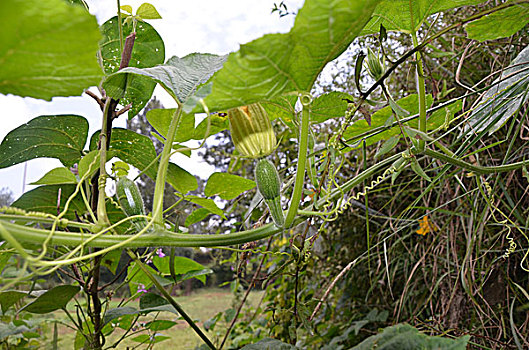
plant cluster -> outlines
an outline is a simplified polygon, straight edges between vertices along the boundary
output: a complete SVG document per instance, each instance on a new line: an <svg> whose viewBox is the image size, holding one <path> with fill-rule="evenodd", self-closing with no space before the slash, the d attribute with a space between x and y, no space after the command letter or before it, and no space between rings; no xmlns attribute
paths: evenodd
<svg viewBox="0 0 529 350"><path fill-rule="evenodd" d="M209 348L383 348L467 348L527 347L529 246L528 148L529 50L527 35L521 30L529 21L529 1L517 0L463 11L481 1L306 0L289 33L264 35L225 57L204 52L166 59L163 40L149 21L162 18L154 6L145 2L136 10L117 1L117 15L99 26L84 0L11 0L0 2L0 13L6 29L0 41L0 93L50 100L57 96L89 95L101 108L101 129L88 138L88 121L81 115L42 115L11 131L0 145L0 169L36 158L58 158L64 165L43 175L36 187L0 210L2 344L6 347L38 347L45 343L58 344L57 321L48 339L30 317L62 310L76 333L74 348L97 349L116 347L126 338L150 348L168 338L162 334L177 322L160 319L160 312L171 312L186 322ZM220 248L231 252L240 277L231 283L240 303L225 313L226 332L214 341L172 295L173 287L191 278L204 282L211 269L176 253L176 247ZM196 177L171 161L171 155L205 148L207 138L229 129L235 146L228 172L213 173L201 192ZM176 109L150 109L145 117L156 133L148 136L112 126L116 118L134 118L149 103L157 83L176 101ZM323 70L350 47L364 42L341 89L316 84ZM213 214L228 232L191 233L188 226L206 222ZM155 182L148 213L135 180L143 175ZM262 302L252 313L242 308L255 285L265 290ZM183 222L173 215L176 207L196 207ZM42 277L56 275L63 283L44 290ZM114 304L112 295L127 287L130 296ZM217 314L203 325L212 331L222 315ZM508 49L478 43L499 39ZM272 12L291 14L283 1ZM103 283L102 269L109 269L115 277ZM252 159L257 158L254 180L248 174ZM205 119L195 126L195 114L205 113ZM199 140L198 148L183 145L188 140ZM239 206L240 221L229 211ZM219 199L230 203L223 211L218 205ZM107 191L107 183L115 186L115 195ZM167 203L168 187L175 201ZM489 53L490 61L478 56Z"/></svg>

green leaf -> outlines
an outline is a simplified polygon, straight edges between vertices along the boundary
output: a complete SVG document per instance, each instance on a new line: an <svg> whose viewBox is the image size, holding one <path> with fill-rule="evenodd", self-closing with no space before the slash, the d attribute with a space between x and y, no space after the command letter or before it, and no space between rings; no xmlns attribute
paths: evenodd
<svg viewBox="0 0 529 350"><path fill-rule="evenodd" d="M480 18L472 22L468 23L465 27L469 38L480 41L491 40L508 37L514 34L523 28L529 21L529 4L517 4Z"/></svg>
<svg viewBox="0 0 529 350"><path fill-rule="evenodd" d="M130 67L123 69L107 78L103 84L105 89L109 95L115 98L120 98L124 93L130 89L129 78L134 76L147 77L158 83L178 102L184 104L188 99L192 97L198 87L209 79L216 71L220 69L226 60L226 56L220 56L212 54L193 53L182 58L174 56L167 61L166 64L150 68L138 68Z"/></svg>
<svg viewBox="0 0 529 350"><path fill-rule="evenodd" d="M373 13L372 18L362 31L360 35L373 34L379 33L380 25L383 25L387 31L398 31L406 33L411 33L416 32L430 15L450 9L467 5L474 5L482 2L482 0L386 0L382 0L378 5Z"/></svg>
<svg viewBox="0 0 529 350"><path fill-rule="evenodd" d="M161 334L156 334L152 336L147 334L144 334L131 338L131 340L136 342L141 343L155 344L168 339L171 339L171 337L160 335Z"/></svg>
<svg viewBox="0 0 529 350"><path fill-rule="evenodd" d="M80 178L82 178L90 169L90 174L87 175L90 176L94 174L98 169L99 171L99 161L100 157L99 154L99 150L94 150L92 151L91 151L87 154L79 161L78 166L78 173Z"/></svg>
<svg viewBox="0 0 529 350"><path fill-rule="evenodd" d="M224 130L225 130L229 127L229 123L228 119L227 114L220 115L218 114L214 114L209 116L210 129L209 130L209 135L212 135ZM199 123L194 131L193 139L202 140L206 135L207 128L208 122L208 118L206 118Z"/></svg>
<svg viewBox="0 0 529 350"><path fill-rule="evenodd" d="M327 63L339 56L349 45L368 21L379 0L307 0L296 17L295 24L288 34L269 34L241 46L239 51L230 54L223 68L214 75L212 93L204 100L211 111L218 111L252 103L271 99L275 96L294 91L310 91L316 79Z"/></svg>
<svg viewBox="0 0 529 350"><path fill-rule="evenodd" d="M365 339L363 342L352 348L352 350L366 350L375 348L378 350L403 349L414 349L435 350L439 349L448 350L465 350L470 337L469 335L454 339L435 336L428 336L419 332L417 329L407 324L397 324L397 325L384 328L383 332Z"/></svg>
<svg viewBox="0 0 529 350"><path fill-rule="evenodd" d="M205 285L206 274L207 275L212 274L215 272L211 269L207 268L204 269L191 271L181 275L177 277L176 282L181 282L188 279L195 278L201 281Z"/></svg>
<svg viewBox="0 0 529 350"><path fill-rule="evenodd" d="M143 19L160 19L162 18L156 9L152 4L148 3L144 3L140 5L140 6L137 10L136 15L142 18Z"/></svg>
<svg viewBox="0 0 529 350"><path fill-rule="evenodd" d="M146 117L149 123L155 128L157 132L165 138L167 134L170 122L175 113L176 109L154 109L149 111L148 110ZM195 118L194 114L190 113L183 113L181 119L175 138L175 142L184 142L192 139L194 134Z"/></svg>
<svg viewBox="0 0 529 350"><path fill-rule="evenodd" d="M165 59L165 48L163 40L155 29L149 24L145 22L138 22L136 28L136 35L129 65L131 67L143 68L150 67L163 63ZM121 59L119 36L118 18L116 16L105 22L101 27L103 38L100 43L102 60L105 74L111 74L117 72L119 68ZM127 90L124 96L120 96L122 104L132 104L132 108L129 112L129 119L136 115L147 103L151 98L156 84L149 79L139 76L131 76L126 79ZM133 25L129 23L123 25L123 34L124 38L132 33ZM125 21L124 17L121 21Z"/></svg>
<svg viewBox="0 0 529 350"><path fill-rule="evenodd" d="M60 191L60 205L59 210L62 211L67 200L74 191L76 186L67 184L65 185L46 185L38 187L25 193L14 202L11 206L29 211L35 211L57 215L57 202L59 193ZM80 216L85 213L86 209L85 205L80 195L76 195L70 203L68 212L65 214L64 218L71 220L77 220L75 213Z"/></svg>
<svg viewBox="0 0 529 350"><path fill-rule="evenodd" d="M311 121L313 122L320 123L332 118L336 118L344 116L349 104L347 100L353 101L354 97L348 94L341 92L332 92L321 95L312 102L311 109Z"/></svg>
<svg viewBox="0 0 529 350"><path fill-rule="evenodd" d="M80 287L71 285L61 285L53 288L47 291L41 295L35 300L31 302L26 305L18 311L24 311L32 313L41 314L49 313L62 308L66 307L67 303L80 291Z"/></svg>
<svg viewBox="0 0 529 350"><path fill-rule="evenodd" d="M132 307L120 307L116 308L110 309L104 313L103 324L104 325L108 324L111 321L117 318L121 317L125 315L135 315L139 313L139 311Z"/></svg>
<svg viewBox="0 0 529 350"><path fill-rule="evenodd" d="M217 205L212 199L204 198L196 196L188 196L184 198L186 200L193 203L198 205L206 209L210 212L214 214L218 215L224 218L225 219L226 218L222 209L220 209Z"/></svg>
<svg viewBox="0 0 529 350"><path fill-rule="evenodd" d="M235 175L224 173L216 172L210 176L205 187L204 194L209 197L216 195L223 199L229 200L234 198L238 196L242 193L255 187L255 182L251 180Z"/></svg>
<svg viewBox="0 0 529 350"><path fill-rule="evenodd" d="M463 131L466 136L477 134L484 130L488 129L489 135L501 128L507 121L512 116L517 112L521 105L529 100L529 94L526 92L529 87L529 45L520 52L520 53L503 72L500 78L496 79L490 89L485 92L481 98L481 102L472 112L468 120L468 124Z"/></svg>
<svg viewBox="0 0 529 350"><path fill-rule="evenodd" d="M51 170L47 173L41 178L37 181L30 184L31 185L45 185L66 184L76 184L77 180L75 176L69 168L64 167L60 167Z"/></svg>
<svg viewBox="0 0 529 350"><path fill-rule="evenodd" d="M145 328L149 329L153 331L159 331L166 330L171 328L177 324L177 322L166 320L156 320L146 324Z"/></svg>
<svg viewBox="0 0 529 350"><path fill-rule="evenodd" d="M57 158L66 166L71 166L77 162L82 157L82 150L86 142L88 131L88 123L86 119L82 117L74 115L52 115L37 117L9 132L0 145L0 168L4 168L36 158L44 157L51 158Z"/></svg>
<svg viewBox="0 0 529 350"><path fill-rule="evenodd" d="M132 15L133 10L131 6L129 5L123 5L119 7L121 8L120 9L126 12L131 15Z"/></svg>
<svg viewBox="0 0 529 350"><path fill-rule="evenodd" d="M172 312L173 313L179 315L175 308L163 297L153 293L145 293L140 299L140 313L146 313L162 311Z"/></svg>
<svg viewBox="0 0 529 350"><path fill-rule="evenodd" d="M410 163L410 165L412 169L415 173L423 178L428 181L431 182L432 180L424 171L416 159L417 158L413 158Z"/></svg>
<svg viewBox="0 0 529 350"><path fill-rule="evenodd" d="M380 148L375 155L375 158L379 157L391 151L398 143L400 139L400 135L394 135L384 142Z"/></svg>
<svg viewBox="0 0 529 350"><path fill-rule="evenodd" d="M8 290L10 291L5 291L0 293L0 303L1 309L3 314L5 314L8 309L28 294L25 292L14 290Z"/></svg>
<svg viewBox="0 0 529 350"><path fill-rule="evenodd" d="M182 275L188 273L192 271L201 271L206 269L206 267L199 263L191 259L184 257L178 256L174 256L174 273L177 275ZM153 263L160 272L165 275L170 275L170 261L169 257L161 258L157 256L153 256ZM203 283L207 282L205 274L199 274L201 275L194 276Z"/></svg>
<svg viewBox="0 0 529 350"><path fill-rule="evenodd" d="M113 128L109 149L110 153L109 159L115 156L139 169L143 171L149 166L145 174L155 181L156 178L159 161L150 164L157 156L154 146L151 139L145 135L141 135L130 130L118 128ZM178 191L185 194L198 188L198 183L196 178L185 170L170 162L166 181ZM91 151L97 149L97 144L99 137L99 130L91 138L90 147Z"/></svg>
<svg viewBox="0 0 529 350"><path fill-rule="evenodd" d="M204 219L208 216L212 214L208 209L202 208L198 208L189 214L186 219L184 223L184 226L188 227Z"/></svg>
<svg viewBox="0 0 529 350"><path fill-rule="evenodd" d="M111 273L115 275L119 264L122 253L122 251L118 249L116 249L107 253L102 257L101 264L110 270Z"/></svg>
<svg viewBox="0 0 529 350"><path fill-rule="evenodd" d="M48 100L56 96L69 96L80 95L84 89L98 84L102 75L96 57L100 35L95 17L91 15L81 6L72 6L61 0L42 1L38 0L11 0L0 2L0 19L2 30L0 38L0 93L31 97Z"/></svg>

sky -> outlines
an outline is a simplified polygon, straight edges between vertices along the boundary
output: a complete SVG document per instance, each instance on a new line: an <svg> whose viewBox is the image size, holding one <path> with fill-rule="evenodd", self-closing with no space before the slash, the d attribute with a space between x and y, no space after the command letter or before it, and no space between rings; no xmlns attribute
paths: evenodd
<svg viewBox="0 0 529 350"><path fill-rule="evenodd" d="M163 19L148 21L159 33L164 40L167 59L175 55L181 57L194 52L221 54L237 51L240 45L258 38L269 33L288 32L294 23L294 15L281 17L276 13L270 13L275 3L281 3L275 0L203 0L185 1L149 0L157 9ZM0 101L4 114L0 126L0 140L4 139L8 132L17 127L40 115L67 114L77 114L87 118L90 126L89 137L100 128L101 112L98 105L89 96L53 98L50 102L36 99L0 94ZM13 192L15 199L23 193L34 187L28 184L37 180L52 168L63 166L57 159L36 159L0 170L0 188L7 187ZM183 156L171 159L197 177L207 178L216 169L205 164L196 155L189 159ZM86 0L92 13L100 25L116 14L116 2L105 0ZM163 89L157 87L154 94L166 108L173 108L176 104ZM290 11L296 12L303 5L303 0L284 0ZM131 5L134 11L145 1L121 0L121 5ZM124 115L114 123L114 127L125 127L125 117ZM26 174L24 182L25 167Z"/></svg>

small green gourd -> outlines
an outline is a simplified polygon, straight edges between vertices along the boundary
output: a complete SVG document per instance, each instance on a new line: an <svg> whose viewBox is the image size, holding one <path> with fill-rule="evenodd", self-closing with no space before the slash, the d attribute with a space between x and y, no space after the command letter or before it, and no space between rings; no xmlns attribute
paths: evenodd
<svg viewBox="0 0 529 350"><path fill-rule="evenodd" d="M134 182L125 176L120 177L116 184L116 195L119 203L122 209L127 216L145 215L145 209L143 200L138 188ZM136 227L140 229L144 227L145 222L145 218L136 218L131 220Z"/></svg>
<svg viewBox="0 0 529 350"><path fill-rule="evenodd" d="M255 169L255 178L258 189L269 209L275 224L279 227L283 227L285 219L281 204L281 182L275 166L268 159L259 160Z"/></svg>

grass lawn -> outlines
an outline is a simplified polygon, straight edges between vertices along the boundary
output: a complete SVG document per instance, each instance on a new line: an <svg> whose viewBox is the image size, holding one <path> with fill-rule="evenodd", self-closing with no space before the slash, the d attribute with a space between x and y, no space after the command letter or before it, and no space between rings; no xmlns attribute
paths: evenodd
<svg viewBox="0 0 529 350"><path fill-rule="evenodd" d="M210 288L212 289L200 289L188 296L177 297L176 300L191 317L196 320L203 330L202 323L214 316L219 312L222 312L232 307L233 295L226 289ZM188 326L186 322L173 313L167 312L162 312L158 314L152 313L140 318L140 322L148 322L153 320L156 315L158 320L168 320L177 322L177 324L168 330L162 330L157 333L171 338L154 345L153 349L193 349L203 343L196 333ZM69 349L73 348L75 336L75 331L65 326L59 325L59 349ZM120 349L146 349L148 345L139 343L131 339L143 334L149 334L145 331L141 331L127 337L117 348ZM211 332L206 332L207 336L216 344L222 339L216 339L215 334L223 335L228 325L222 320L217 323L214 334ZM118 328L106 339L106 346L110 346L125 333L124 331ZM262 296L262 292L258 291L250 294L247 305L251 305L256 306ZM63 311L59 311L54 314L54 318L71 324ZM126 305L138 309L138 300ZM112 302L113 307L118 304L117 300ZM53 338L51 334L47 338L49 339ZM75 311L71 314L75 317Z"/></svg>

